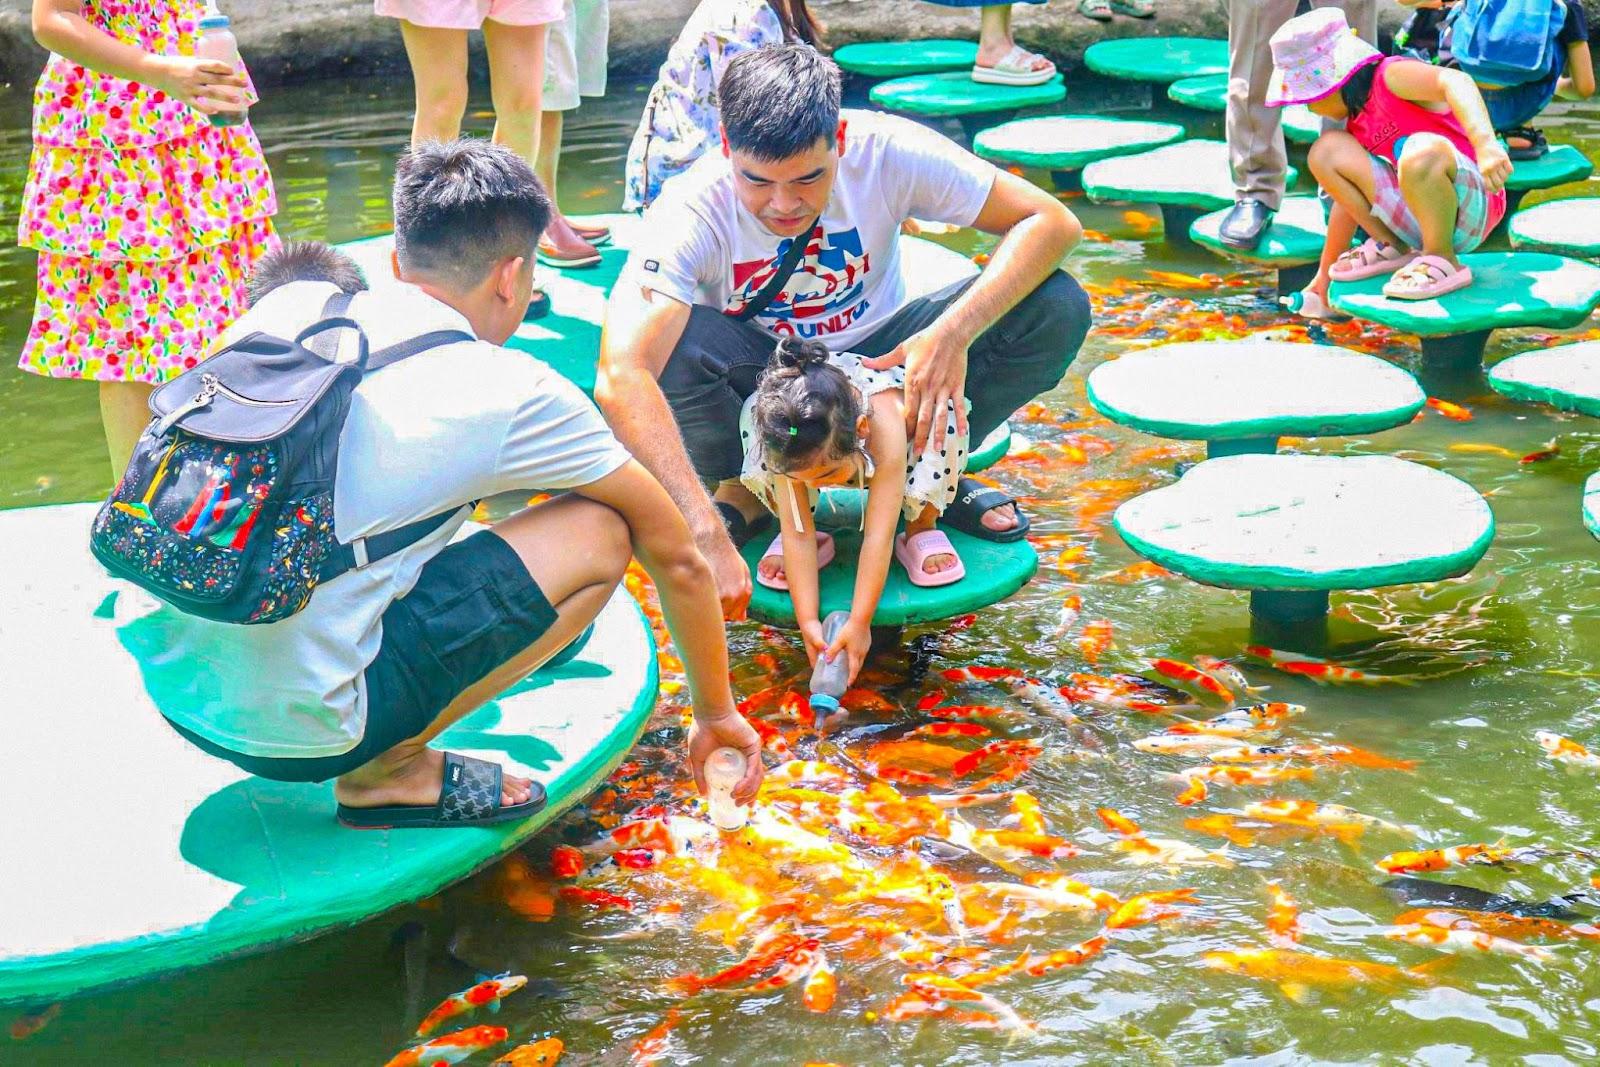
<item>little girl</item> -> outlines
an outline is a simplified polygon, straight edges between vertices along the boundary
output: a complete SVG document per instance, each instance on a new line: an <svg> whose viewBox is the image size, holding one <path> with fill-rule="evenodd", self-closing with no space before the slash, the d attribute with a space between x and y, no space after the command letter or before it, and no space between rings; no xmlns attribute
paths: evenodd
<svg viewBox="0 0 1600 1067"><path fill-rule="evenodd" d="M955 496L967 453L967 438L958 428L953 404L949 405L943 449L928 446L911 461L905 427L903 369L879 371L866 368L854 353L831 357L822 342L785 338L779 342L740 418L746 451L741 480L778 517L781 529L758 565L756 579L769 587L790 591L800 629L813 665L818 655L848 655L852 682L869 650L871 621L886 582L891 555L902 564L914 586L943 586L962 579L966 571L947 536L934 523ZM849 623L831 647L822 642L817 572L834 558L833 537L816 531L811 517L820 488L854 483L867 490L860 550ZM904 514L906 532L896 535L897 520Z"/></svg>
<svg viewBox="0 0 1600 1067"><path fill-rule="evenodd" d="M1392 274L1382 291L1393 299L1420 300L1442 296L1471 284L1473 274L1456 256L1477 248L1506 214L1504 184L1512 165L1497 140L1479 91L1466 73L1402 57L1386 58L1354 34L1337 8L1323 8L1290 20L1270 39L1275 68L1265 101L1273 107L1304 103L1318 116L1346 121L1346 130L1325 133L1311 148L1309 163L1317 179L1335 202L1318 273L1301 298L1302 314L1326 318L1328 281L1352 281ZM1358 225L1370 235L1360 246L1349 248Z"/></svg>
<svg viewBox="0 0 1600 1067"><path fill-rule="evenodd" d="M255 100L242 69L194 56L204 0L33 0L32 21L38 42L53 52L35 89L30 167L19 222L19 245L38 250L36 313L20 359L21 368L41 375L96 380L114 480L119 478L150 415L146 405L152 388L200 362L223 329L246 308L246 281L256 261L277 244L270 218L277 211L271 181L259 144L249 125L213 126L207 115Z"/></svg>

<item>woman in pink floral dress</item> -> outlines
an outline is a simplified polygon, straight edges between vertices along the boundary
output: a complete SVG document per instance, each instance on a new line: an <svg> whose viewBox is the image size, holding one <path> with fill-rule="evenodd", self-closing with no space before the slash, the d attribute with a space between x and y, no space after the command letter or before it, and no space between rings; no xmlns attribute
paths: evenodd
<svg viewBox="0 0 1600 1067"><path fill-rule="evenodd" d="M254 101L244 71L193 55L205 0L33 0L34 37L53 53L34 91L32 156L19 226L19 244L38 250L37 307L19 365L43 376L96 380L114 477L120 477L147 417L149 390L202 360L219 334L244 308L246 280L256 260L277 243L270 218L276 210L273 188L259 144L248 125L213 127L207 117L243 92Z"/></svg>

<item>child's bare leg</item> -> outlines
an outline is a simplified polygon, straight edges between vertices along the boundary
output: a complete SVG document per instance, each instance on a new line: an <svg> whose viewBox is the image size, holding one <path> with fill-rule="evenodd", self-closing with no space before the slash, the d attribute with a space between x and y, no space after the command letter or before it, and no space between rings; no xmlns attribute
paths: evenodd
<svg viewBox="0 0 1600 1067"><path fill-rule="evenodd" d="M1440 257L1455 266L1460 266L1454 250L1454 233L1459 204L1455 188L1458 164L1454 147L1443 137L1427 134L1417 134L1408 138L1400 156L1398 172L1402 195L1419 224L1424 254Z"/></svg>
<svg viewBox="0 0 1600 1067"><path fill-rule="evenodd" d="M935 528L939 513L932 505L925 505L922 511L914 518L906 522L905 535L909 537ZM950 553L938 553L927 556L923 561L923 573L933 574L953 569L959 561L957 557Z"/></svg>
<svg viewBox="0 0 1600 1067"><path fill-rule="evenodd" d="M551 219L542 239L560 255L573 257L594 255L596 249L576 231L561 211L558 202L557 181L564 124L564 111L544 111L541 116L536 173L545 187L552 209Z"/></svg>
<svg viewBox="0 0 1600 1067"><path fill-rule="evenodd" d="M99 402L114 483L121 479L137 442L150 418L148 400L154 386L138 382L103 381L99 383Z"/></svg>
<svg viewBox="0 0 1600 1067"><path fill-rule="evenodd" d="M496 117L492 141L507 147L535 167L538 158L545 47L549 26L512 26L488 20L483 25L489 64L492 99Z"/></svg>
<svg viewBox="0 0 1600 1067"><path fill-rule="evenodd" d="M413 147L427 141L450 141L458 137L468 98L467 71L467 36L466 31L423 27L401 20L403 40L414 77L416 105L411 143Z"/></svg>
<svg viewBox="0 0 1600 1067"><path fill-rule="evenodd" d="M1371 206L1376 197L1376 185L1372 170L1371 156L1353 136L1343 131L1332 131L1322 135L1309 151L1308 162L1317 181L1340 206L1371 236L1394 247L1407 248L1406 244L1372 213Z"/></svg>
<svg viewBox="0 0 1600 1067"><path fill-rule="evenodd" d="M730 479L719 483L713 495L713 501L720 503L726 503L735 507L746 521L755 521L765 509L758 498L738 479Z"/></svg>

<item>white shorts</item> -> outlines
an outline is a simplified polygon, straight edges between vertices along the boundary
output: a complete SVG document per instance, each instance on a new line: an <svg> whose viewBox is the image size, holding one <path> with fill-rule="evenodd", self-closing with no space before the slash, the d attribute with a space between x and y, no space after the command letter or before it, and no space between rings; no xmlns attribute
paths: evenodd
<svg viewBox="0 0 1600 1067"><path fill-rule="evenodd" d="M377 15L402 19L418 26L429 28L469 30L480 29L484 21L491 20L509 26L533 26L559 22L563 14L563 0L375 0L374 10Z"/></svg>
<svg viewBox="0 0 1600 1067"><path fill-rule="evenodd" d="M580 107L580 98L605 96L607 80L609 25L609 0L565 0L564 16L550 27L546 48L545 77L541 107L546 111L569 111Z"/></svg>

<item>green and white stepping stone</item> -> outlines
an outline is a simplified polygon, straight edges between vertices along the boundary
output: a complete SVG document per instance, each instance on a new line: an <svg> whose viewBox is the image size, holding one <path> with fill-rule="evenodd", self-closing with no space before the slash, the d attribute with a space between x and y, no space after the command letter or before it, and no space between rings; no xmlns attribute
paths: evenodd
<svg viewBox="0 0 1600 1067"><path fill-rule="evenodd" d="M1411 375L1379 358L1325 345L1243 340L1172 344L1131 352L1101 364L1088 376L1086 388L1091 405L1113 421L1158 436L1207 442L1208 458L1249 453L1274 453L1280 436L1309 437L1371 433L1408 423L1426 402L1422 389Z"/></svg>
<svg viewBox="0 0 1600 1067"><path fill-rule="evenodd" d="M974 136L988 125L1006 121L1020 109L1052 105L1065 99L1066 91L1062 77L1058 73L1044 83L1032 86L1013 86L974 82L967 70L902 77L882 82L870 88L869 98L872 103L887 110L924 118L958 117L969 136Z"/></svg>
<svg viewBox="0 0 1600 1067"><path fill-rule="evenodd" d="M539 267L535 278L549 295L552 307L546 317L523 323L506 345L535 355L593 397L600 338L607 298L630 252L641 237L643 222L637 215L611 214L576 220L611 226L614 241L599 249L603 260L594 268L566 270ZM978 272L978 267L962 254L926 239L902 236L900 249L908 299L925 295ZM390 263L393 239L390 234L338 246L361 265L372 289L396 285Z"/></svg>
<svg viewBox="0 0 1600 1067"><path fill-rule="evenodd" d="M1223 243L1220 237L1220 228L1230 209L1222 209L1200 217L1190 227L1190 236L1193 242L1225 258L1278 269L1279 292L1285 295L1303 288L1314 275L1326 237L1326 219L1321 201L1315 195L1295 195L1286 197L1265 232L1259 245L1254 250L1240 250Z"/></svg>
<svg viewBox="0 0 1600 1067"><path fill-rule="evenodd" d="M1188 242L1190 227L1200 214L1232 206L1235 200L1235 187L1230 168L1226 143L1221 141L1197 139L1171 144L1146 152L1097 161L1083 168L1083 186L1090 199L1097 201L1121 201L1157 204L1161 209L1168 242ZM1299 174L1291 165L1285 180L1292 187Z"/></svg>
<svg viewBox="0 0 1600 1067"><path fill-rule="evenodd" d="M1600 539L1600 471L1586 479L1582 501L1582 515L1585 526L1595 538Z"/></svg>
<svg viewBox="0 0 1600 1067"><path fill-rule="evenodd" d="M1048 169L1059 186L1076 183L1074 172L1097 160L1138 153L1179 141L1186 136L1183 126L1173 123L1136 121L1094 116L1072 115L1024 119L984 129L973 140L975 154L997 163Z"/></svg>
<svg viewBox="0 0 1600 1067"><path fill-rule="evenodd" d="M1489 371L1488 382L1497 391L1514 400L1549 404L1559 409L1600 417L1600 342L1590 341L1527 352L1512 356L1498 363Z"/></svg>
<svg viewBox="0 0 1600 1067"><path fill-rule="evenodd" d="M87 533L96 505L84 504L0 512L0 554L21 564L0 571L0 628L7 652L6 693L14 708L33 710L8 717L7 735L16 755L7 770L7 796L39 806L37 816L0 819L0 855L6 856L4 922L0 922L0 1004L38 1004L270 949L358 923L447 887L513 850L598 786L627 754L656 706L657 665L653 635L637 605L620 589L597 618L593 635L570 662L534 673L442 733L437 746L497 762L542 784L550 800L543 811L524 821L478 828L351 831L335 821L333 783L285 783L259 779L190 745L161 718L161 693L214 668L166 656L166 615L140 589L110 578L89 554ZM94 789L67 789L69 767L93 768Z"/></svg>
<svg viewBox="0 0 1600 1067"><path fill-rule="evenodd" d="M1506 182L1508 218L1518 211L1523 197L1530 191L1549 188L1583 180L1593 174L1593 162L1574 145L1552 145L1546 154L1535 160L1514 162L1511 174Z"/></svg>
<svg viewBox="0 0 1600 1067"><path fill-rule="evenodd" d="M1512 246L1519 250L1543 251L1580 258L1600 258L1600 197L1580 197L1548 202L1517 211L1510 217L1507 227Z"/></svg>
<svg viewBox="0 0 1600 1067"><path fill-rule="evenodd" d="M1474 273L1474 282L1466 288L1433 300L1394 300L1381 294L1386 277L1330 286L1331 304L1348 314L1403 331L1421 336L1425 368L1467 370L1481 366L1482 353L1492 330L1505 327L1538 326L1567 330L1584 322L1600 303L1600 266L1544 252L1470 253L1460 258Z"/></svg>
<svg viewBox="0 0 1600 1067"><path fill-rule="evenodd" d="M1192 76L1226 74L1228 67L1228 49L1226 40L1186 37L1131 37L1096 42L1088 47L1084 54L1085 65L1094 72L1119 79L1164 84Z"/></svg>
<svg viewBox="0 0 1600 1067"><path fill-rule="evenodd" d="M966 568L966 577L947 586L929 588L912 585L899 562L891 562L886 585L873 621L873 626L893 627L938 620L990 606L1020 589L1037 570L1037 553L1026 539L1008 543L996 543L944 528ZM837 556L819 575L822 618L832 611L850 609L861 540L859 525L865 494L858 490L829 490L823 494L817 510L817 525L835 536ZM773 625L794 626L794 612L789 594L754 582L749 611L750 617ZM768 533L754 538L740 551L753 574L773 535Z"/></svg>
<svg viewBox="0 0 1600 1067"><path fill-rule="evenodd" d="M1229 77L1225 74L1184 77L1168 86L1168 97L1176 103L1201 110L1220 113L1226 111L1226 100ZM1286 138L1291 142L1308 145L1314 142L1322 133L1322 120L1303 105L1294 105L1282 109L1282 125Z"/></svg>
<svg viewBox="0 0 1600 1067"><path fill-rule="evenodd" d="M989 468L1005 457L1009 451L1013 440L1012 430L1008 422L1004 422L984 438L976 448L969 452L966 467L967 473L975 473Z"/></svg>
<svg viewBox="0 0 1600 1067"><path fill-rule="evenodd" d="M1466 573L1479 561L1492 541L1495 523L1488 503L1468 483L1428 467L1387 456L1244 455L1210 460L1192 467L1177 483L1148 492L1121 505L1113 516L1116 529L1133 550L1162 566L1207 585L1252 591L1252 613L1271 621L1291 622L1324 617L1329 591L1442 580Z"/></svg>
<svg viewBox="0 0 1600 1067"><path fill-rule="evenodd" d="M978 47L977 42L949 39L926 39L928 40L859 42L841 46L831 56L841 69L849 73L876 78L889 78L928 73L970 70L976 62Z"/></svg>

